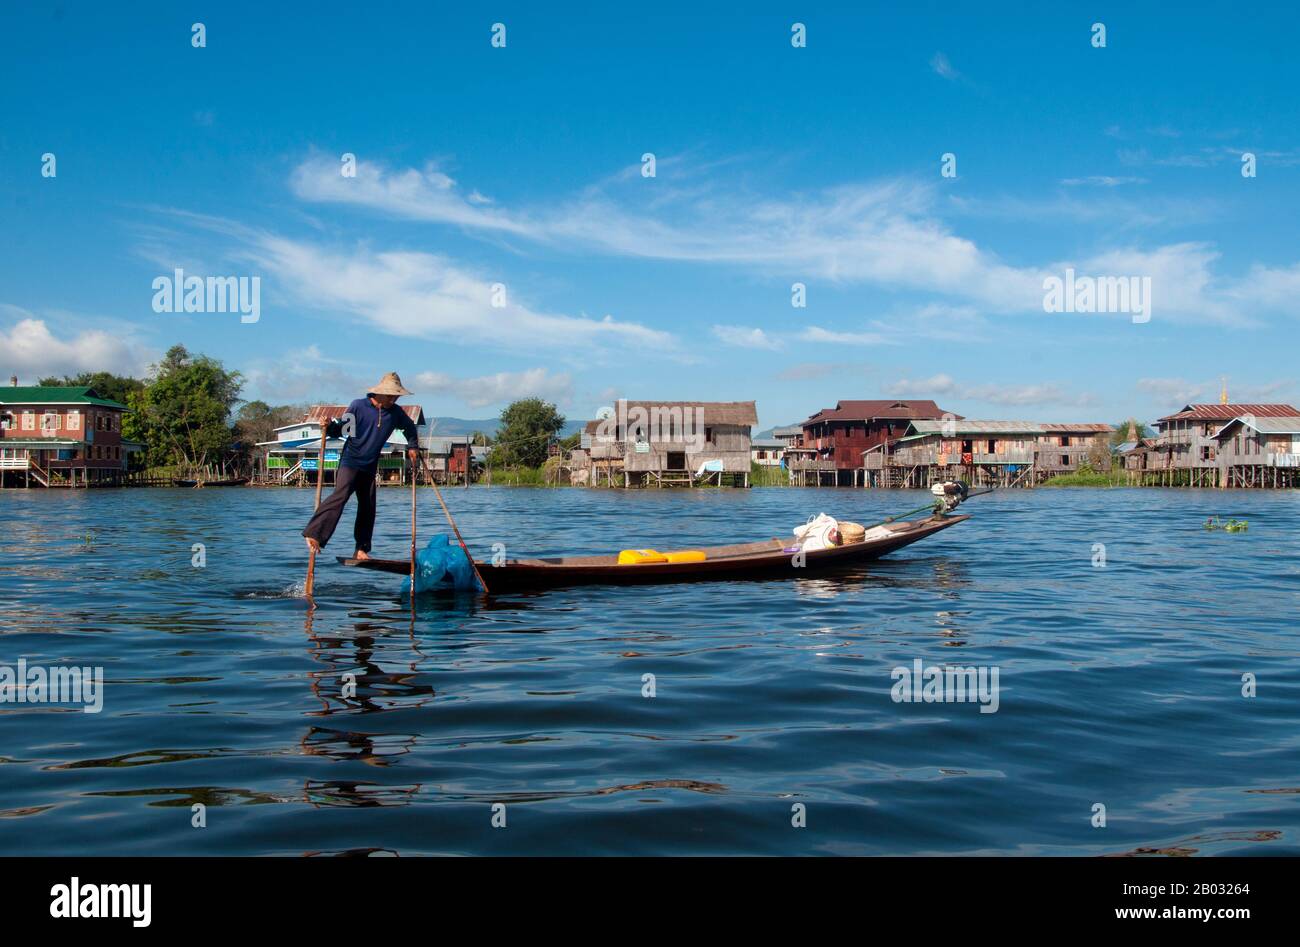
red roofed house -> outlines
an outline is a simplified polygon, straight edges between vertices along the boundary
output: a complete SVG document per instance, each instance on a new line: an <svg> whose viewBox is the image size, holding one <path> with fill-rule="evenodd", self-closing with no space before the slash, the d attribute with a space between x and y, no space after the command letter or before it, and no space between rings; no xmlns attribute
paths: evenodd
<svg viewBox="0 0 1300 947"><path fill-rule="evenodd" d="M814 471L819 483L824 475L833 485L855 485L866 461L868 468L875 455L886 451L892 442L903 436L912 421L941 419L946 416L960 420L961 416L942 411L933 400L882 400L840 400L834 408L824 408L804 421L797 447L802 448L802 455L791 461L791 470ZM864 459L864 453L875 447L882 447L882 451L874 451Z"/></svg>
<svg viewBox="0 0 1300 947"><path fill-rule="evenodd" d="M1217 455L1221 444L1214 436L1229 422L1236 418L1292 418L1300 416L1300 410L1289 404L1275 403L1253 404L1219 403L1215 404L1189 404L1179 411L1157 420L1155 426L1158 432L1155 448L1148 460L1148 470L1155 469L1168 471L1167 482L1198 486L1213 486L1217 483L1220 466ZM1186 476L1179 476L1178 471L1188 471Z"/></svg>

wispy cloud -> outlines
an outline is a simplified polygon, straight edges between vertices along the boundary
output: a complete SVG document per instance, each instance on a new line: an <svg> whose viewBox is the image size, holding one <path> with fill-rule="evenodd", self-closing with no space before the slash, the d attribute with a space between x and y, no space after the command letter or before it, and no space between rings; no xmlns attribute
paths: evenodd
<svg viewBox="0 0 1300 947"><path fill-rule="evenodd" d="M783 347L783 343L759 328L730 325L713 325L712 331L713 336L728 346L756 349L778 350Z"/></svg>
<svg viewBox="0 0 1300 947"><path fill-rule="evenodd" d="M1217 403L1226 380L1219 378L1193 382L1180 377L1145 377L1137 380L1135 386L1138 391L1150 396L1170 412L1176 411L1184 405L1192 403ZM1258 403L1289 402L1296 397L1300 387L1295 379L1280 379L1269 382L1248 381L1239 383L1227 378L1226 382L1231 403Z"/></svg>
<svg viewBox="0 0 1300 947"><path fill-rule="evenodd" d="M832 331L818 326L811 326L799 333L799 338L804 341L855 346L891 345L899 343L880 333Z"/></svg>
<svg viewBox="0 0 1300 947"><path fill-rule="evenodd" d="M1093 395L1071 393L1053 384L998 385L994 384L962 384L944 372L928 378L913 380L903 379L885 386L885 392L894 397L925 397L959 399L1008 407L1028 407L1051 406L1086 407L1096 403Z"/></svg>
<svg viewBox="0 0 1300 947"><path fill-rule="evenodd" d="M574 199L551 206L510 212L495 206L471 205L453 180L436 168L393 170L374 163L359 162L355 179L342 178L334 161L316 156L300 164L290 179L296 195L306 200L350 204L403 218L456 225L490 234L527 238L567 251L584 250L624 256L748 266L783 275L814 276L834 282L870 282L978 297L1019 309L1032 308L1041 300L1041 275L1035 270L1006 266L971 241L954 234L931 213L935 198L932 186L903 181L886 181L771 199L721 190L703 200L696 191L677 193L660 186L653 207L646 206L645 188L638 180L619 182L618 198L595 186Z"/></svg>
<svg viewBox="0 0 1300 947"><path fill-rule="evenodd" d="M796 382L824 379L833 377L846 378L865 375L871 371L871 366L860 363L842 362L803 362L782 368L774 377L779 381Z"/></svg>
<svg viewBox="0 0 1300 947"><path fill-rule="evenodd" d="M1080 178L1068 178L1062 179L1061 183L1066 186L1083 186L1116 187L1127 185L1149 183L1146 178L1134 176L1093 175Z"/></svg>
<svg viewBox="0 0 1300 947"><path fill-rule="evenodd" d="M548 312L526 303L506 284L504 299L496 289L497 280L441 254L404 250L375 250L365 244L342 246L295 239L229 221L181 211L166 212L173 219L230 238L228 258L272 278L273 288L295 303L343 314L393 336L485 345L513 351L533 351L539 348L584 349L587 356L604 348L633 348L645 354L674 355L679 349L672 335L632 322ZM167 256L156 237L144 250L148 257L167 266ZM273 306L263 305L264 318L273 318Z"/></svg>
<svg viewBox="0 0 1300 947"><path fill-rule="evenodd" d="M841 186L811 193L762 198L717 181L717 187L676 190L661 181L649 190L638 176L616 175L567 200L514 210L504 208L472 189L466 197L457 182L437 167L392 169L375 162L359 162L356 178L344 178L336 161L317 155L302 162L291 175L294 192L305 200L348 204L405 219L458 226L489 237L536 242L564 253L583 252L747 267L771 276L813 278L844 284L866 283L897 291L920 291L946 297L948 302L1010 313L1041 312L1044 279L1069 269L1097 275L1150 276L1159 319L1245 324L1236 304L1242 293L1234 280L1214 273L1220 254L1205 242L1111 248L1084 259L1010 266L987 249L954 232L938 215L939 196L932 184L895 180ZM1040 201L948 198L948 209L979 216L1042 217L1047 213L1136 228L1187 220L1199 211L1172 204L1160 211L1128 202L1070 198L1062 194L1049 206ZM1136 175L1066 179L1111 190L1144 180ZM392 267L407 270L410 260L375 253L383 276ZM750 341L750 347L771 347L778 342L767 335ZM439 258L424 254L425 269L434 269ZM733 331L724 341L745 344Z"/></svg>
<svg viewBox="0 0 1300 947"><path fill-rule="evenodd" d="M553 374L546 368L540 367L518 372L503 372L477 377L459 378L440 372L422 372L413 379L418 396L427 393L454 397L474 408L505 404L520 398L538 397L563 406L573 399L573 379L568 373Z"/></svg>
<svg viewBox="0 0 1300 947"><path fill-rule="evenodd" d="M935 53L930 62L930 66L935 73L947 80L955 81L961 78L961 74L953 67L946 54L940 51Z"/></svg>

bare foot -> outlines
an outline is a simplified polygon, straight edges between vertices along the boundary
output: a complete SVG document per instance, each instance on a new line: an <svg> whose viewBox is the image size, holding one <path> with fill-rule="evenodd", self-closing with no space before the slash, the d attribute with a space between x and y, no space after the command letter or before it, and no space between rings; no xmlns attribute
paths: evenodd
<svg viewBox="0 0 1300 947"><path fill-rule="evenodd" d="M367 560L371 558L370 553L360 550L356 550L353 558L358 561L363 560Z"/></svg>
<svg viewBox="0 0 1300 947"><path fill-rule="evenodd" d="M306 544L311 552L317 553L322 549L319 543L315 538L309 537L305 537Z"/></svg>

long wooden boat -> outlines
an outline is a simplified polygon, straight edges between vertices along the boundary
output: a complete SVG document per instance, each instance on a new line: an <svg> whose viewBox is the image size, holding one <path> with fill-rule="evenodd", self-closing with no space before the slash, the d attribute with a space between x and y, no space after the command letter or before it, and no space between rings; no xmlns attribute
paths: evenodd
<svg viewBox="0 0 1300 947"><path fill-rule="evenodd" d="M970 516L937 514L924 519L885 524L888 535L859 542L803 553L803 565L796 568L793 553L786 551L793 541L779 539L703 548L706 558L696 562L656 563L619 565L617 554L506 560L499 566L480 563L478 568L489 594L591 584L620 585L719 580L782 576L798 577L812 571L828 571L879 558L965 520ZM337 558L343 565L409 576L411 560Z"/></svg>
<svg viewBox="0 0 1300 947"><path fill-rule="evenodd" d="M250 477L239 477L220 480L199 481L194 479L172 478L173 486L193 488L197 486L208 487L226 487L241 486L249 483Z"/></svg>

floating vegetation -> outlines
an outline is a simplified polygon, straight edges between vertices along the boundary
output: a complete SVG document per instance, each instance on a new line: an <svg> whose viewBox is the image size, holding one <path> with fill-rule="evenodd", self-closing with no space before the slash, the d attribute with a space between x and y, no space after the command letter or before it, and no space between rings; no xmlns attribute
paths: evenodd
<svg viewBox="0 0 1300 947"><path fill-rule="evenodd" d="M1245 532L1248 530L1248 522L1243 520L1239 520L1232 518L1221 524L1217 515L1206 520L1204 528L1211 531L1216 530L1221 530L1232 533Z"/></svg>

